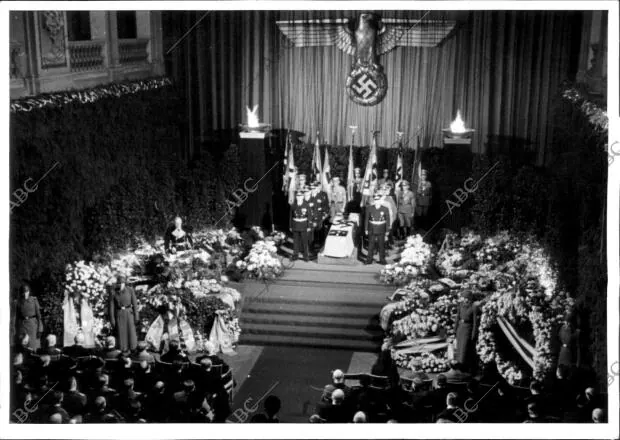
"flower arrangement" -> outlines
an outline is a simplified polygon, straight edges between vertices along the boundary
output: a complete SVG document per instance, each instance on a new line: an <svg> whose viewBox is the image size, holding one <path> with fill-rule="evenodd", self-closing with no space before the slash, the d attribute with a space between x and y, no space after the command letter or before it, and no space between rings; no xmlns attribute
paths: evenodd
<svg viewBox="0 0 620 440"><path fill-rule="evenodd" d="M94 263L87 263L83 260L67 265L65 269L65 292L71 295L76 295L78 294L87 299L103 295L105 292L105 284L108 280L108 272L98 269Z"/></svg>
<svg viewBox="0 0 620 440"><path fill-rule="evenodd" d="M381 271L380 276L381 281L386 284L399 285L403 285L422 274L426 273L426 269L431 259L431 246L423 241L422 236L416 235L408 237L404 249L401 254L401 259L398 263L386 265Z"/></svg>
<svg viewBox="0 0 620 440"><path fill-rule="evenodd" d="M573 302L567 293L558 288L557 271L549 255L533 237L516 237L505 231L493 236L483 238L471 231L463 231L460 237L452 233L447 234L441 247L434 257L435 266L444 278L459 279L459 283L442 279L440 283L429 279L429 273L418 272L419 276L397 291L397 302L389 308L392 319L387 331L392 340L444 337L449 341L455 336L454 319L459 303L459 290L472 290L475 301L482 301L482 305L478 331L477 350L481 361L486 364L493 362L501 373L512 385L531 377L542 380L551 371L553 364L551 345L554 331ZM392 349L393 358L399 366L434 373L447 367L447 350L434 350L431 354ZM532 359L533 371L502 341L496 338L500 317L518 329L525 330L532 341L533 355ZM384 282L406 284L408 275L401 265L389 265L381 275ZM424 255L416 261L425 260Z"/></svg>
<svg viewBox="0 0 620 440"><path fill-rule="evenodd" d="M109 297L107 284L115 282L118 275L123 275L129 278L140 275L156 283L152 288L136 288L136 292L141 319L138 325L144 333L159 314L169 311L175 315L185 319L196 332L206 335L218 313L225 318L224 322L236 343L240 334L239 320L234 309L241 299L239 291L223 284L229 279L223 274L228 256L242 264L250 276L262 279L273 278L282 275L283 267L277 256L277 245L287 238L285 234L276 231L267 237L260 228L256 227L242 234L234 228L228 230L210 229L194 234L195 245L193 250L168 256L163 251L163 240L159 239L151 243L144 240L134 240L136 247L113 255L109 252L105 255L97 258L97 262L78 261L67 266L64 277L64 291L75 297L79 295L88 301L93 311L93 328L96 337L100 337L105 330L110 328L107 314ZM227 253L226 261L220 257Z"/></svg>
<svg viewBox="0 0 620 440"><path fill-rule="evenodd" d="M490 269L495 268L511 260L515 259L517 253L520 249L520 245L518 241L506 231L502 231L502 232L494 236L487 238L483 243L482 247L474 252L474 255L479 264Z"/></svg>
<svg viewBox="0 0 620 440"><path fill-rule="evenodd" d="M280 276L283 272L283 267L281 262L277 256L277 248L275 242L271 240L266 240L262 241L257 241L252 247L248 255L245 259L236 261L237 268L247 271L248 275L253 278L264 279L272 279Z"/></svg>

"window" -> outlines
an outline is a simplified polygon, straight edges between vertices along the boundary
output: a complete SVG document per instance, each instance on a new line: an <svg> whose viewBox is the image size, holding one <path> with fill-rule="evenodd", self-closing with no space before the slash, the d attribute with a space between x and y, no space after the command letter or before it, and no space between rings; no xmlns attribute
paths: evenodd
<svg viewBox="0 0 620 440"><path fill-rule="evenodd" d="M117 23L118 39L137 39L136 11L117 11Z"/></svg>
<svg viewBox="0 0 620 440"><path fill-rule="evenodd" d="M91 40L90 13L89 11L68 11L66 12L68 27L68 37L69 41L78 41Z"/></svg>

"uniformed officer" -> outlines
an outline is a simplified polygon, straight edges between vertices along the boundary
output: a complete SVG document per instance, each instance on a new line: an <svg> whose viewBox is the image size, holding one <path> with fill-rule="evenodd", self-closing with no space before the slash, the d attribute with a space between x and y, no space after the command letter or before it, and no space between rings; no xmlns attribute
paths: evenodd
<svg viewBox="0 0 620 440"><path fill-rule="evenodd" d="M324 226L324 222L328 216L329 212L329 201L326 193L321 190L321 186L317 181L312 188L312 192L315 203L315 207L313 224L314 232L314 245L318 244L320 246L322 239L322 233Z"/></svg>
<svg viewBox="0 0 620 440"><path fill-rule="evenodd" d="M379 186L382 186L386 184L387 183L392 183L392 181L389 176L389 170L387 169L383 169L383 174L382 176L378 181Z"/></svg>
<svg viewBox="0 0 620 440"><path fill-rule="evenodd" d="M309 256L308 235L311 229L310 224L310 213L308 204L304 199L304 192L299 189L296 193L296 200L291 206L290 229L293 234L294 246L292 260L296 260L298 256L301 247L303 250L305 261L309 261Z"/></svg>
<svg viewBox="0 0 620 440"><path fill-rule="evenodd" d="M429 208L432 202L432 185L430 181L428 181L426 169L421 169L420 181L417 189L417 193L415 209L415 215L419 218L423 228L428 228L428 214Z"/></svg>
<svg viewBox="0 0 620 440"><path fill-rule="evenodd" d="M337 214L343 214L347 200L347 195L346 190L341 184L340 177L334 176L331 183L331 205L330 214L332 221L333 221Z"/></svg>
<svg viewBox="0 0 620 440"><path fill-rule="evenodd" d="M411 229L413 225L413 221L415 202L415 194L410 189L409 181L404 180L402 183L402 189L397 191L398 211L398 218L401 238L408 237L411 233Z"/></svg>
<svg viewBox="0 0 620 440"><path fill-rule="evenodd" d="M367 259L366 264L371 264L373 260L375 245L378 245L379 251L380 264L387 264L385 260L385 239L388 232L388 227L391 223L390 213L388 208L382 205L381 195L377 191L373 197L374 201L373 205L367 208L365 227L365 231L368 236L369 242Z"/></svg>
<svg viewBox="0 0 620 440"><path fill-rule="evenodd" d="M309 249L311 249L311 245L313 241L314 232L313 221L315 217L316 205L312 192L311 188L314 183L310 183L308 186L304 187L304 201L307 203L309 212L308 218L310 230L308 234L308 243Z"/></svg>

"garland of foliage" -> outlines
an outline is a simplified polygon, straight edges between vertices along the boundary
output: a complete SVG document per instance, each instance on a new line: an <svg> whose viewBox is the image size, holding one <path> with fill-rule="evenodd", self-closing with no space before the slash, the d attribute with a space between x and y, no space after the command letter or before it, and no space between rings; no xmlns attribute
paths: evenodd
<svg viewBox="0 0 620 440"><path fill-rule="evenodd" d="M606 109L600 106L596 103L588 100L577 88L573 86L565 89L562 93L563 98L575 105L585 116L591 125L598 131L602 133L607 133L609 126L609 121Z"/></svg>
<svg viewBox="0 0 620 440"><path fill-rule="evenodd" d="M10 108L10 113L27 112L44 108L60 107L72 103L78 103L82 104L93 103L101 99L112 97L119 98L129 94L135 94L141 92L153 90L172 85L172 81L169 78L164 77L160 78L156 78L140 80L123 83L114 83L83 90L52 93L39 95L35 97L26 97L11 101Z"/></svg>

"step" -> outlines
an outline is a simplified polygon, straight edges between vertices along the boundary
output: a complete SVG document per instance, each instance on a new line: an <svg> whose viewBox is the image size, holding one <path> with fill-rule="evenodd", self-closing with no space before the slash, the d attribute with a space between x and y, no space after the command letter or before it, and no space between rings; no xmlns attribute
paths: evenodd
<svg viewBox="0 0 620 440"><path fill-rule="evenodd" d="M285 299L293 299L322 301L329 302L335 300L340 300L350 302L386 302L386 298L392 295L394 291L393 287L389 289L383 289L365 285L339 285L336 283L315 283L311 285L307 282L292 280L284 280L276 282L276 284L264 286L261 290L254 291L254 294L249 293L244 297L250 299L256 297L267 297Z"/></svg>
<svg viewBox="0 0 620 440"><path fill-rule="evenodd" d="M319 327L299 327L275 324L249 324L245 323L242 333L249 334L274 335L294 337L310 337L316 339L330 339L335 338L351 340L382 341L384 336L382 330L367 330L360 328L341 328Z"/></svg>
<svg viewBox="0 0 620 440"><path fill-rule="evenodd" d="M376 287L380 287L379 275L379 271L374 271L369 273L365 272L353 272L333 270L325 270L315 271L306 269L302 270L288 269L279 280L292 280L313 283L325 282L345 284L363 284L372 285Z"/></svg>
<svg viewBox="0 0 620 440"><path fill-rule="evenodd" d="M327 308L323 306L308 306L300 307L290 304L284 304L274 305L268 302L249 303L243 309L241 317L250 317L253 315L275 315L285 319L282 315L297 319L308 317L319 318L339 318L345 320L358 320L358 321L374 319L379 316L379 309L353 308L342 309L338 308Z"/></svg>
<svg viewBox="0 0 620 440"><path fill-rule="evenodd" d="M367 315L353 316L344 316L336 314L310 316L305 313L297 315L280 313L269 313L251 312L244 315L241 319L240 325L244 328L248 325L256 325L260 324L267 325L274 324L293 327L297 326L350 329L361 329L376 332L381 332L382 328L380 327L378 317L368 317Z"/></svg>
<svg viewBox="0 0 620 440"><path fill-rule="evenodd" d="M243 313L256 309L256 307L266 307L270 309L274 309L292 311L298 310L306 313L310 315L329 313L336 311L345 314L353 313L354 314L365 314L369 316L373 316L379 314L386 301L379 298L371 302L349 301L342 301L338 296L333 301L329 301L314 299L291 299L286 297L282 298L276 297L262 296L258 297L245 298L243 305Z"/></svg>
<svg viewBox="0 0 620 440"><path fill-rule="evenodd" d="M306 336L300 336L294 337L278 335L252 334L242 333L240 341L240 345L281 346L307 347L318 348L328 348L350 350L355 351L376 352L380 351L381 343L367 340L353 340L340 338L322 339Z"/></svg>

